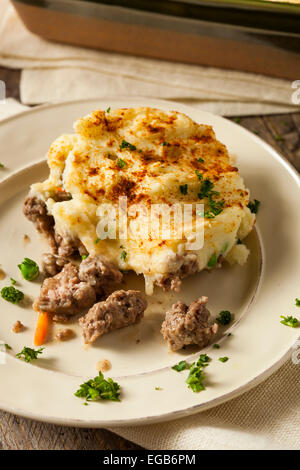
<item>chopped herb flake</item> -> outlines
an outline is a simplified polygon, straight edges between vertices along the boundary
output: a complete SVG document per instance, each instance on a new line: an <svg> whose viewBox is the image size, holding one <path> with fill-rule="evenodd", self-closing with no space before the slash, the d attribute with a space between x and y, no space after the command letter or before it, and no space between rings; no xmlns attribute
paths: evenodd
<svg viewBox="0 0 300 470"><path fill-rule="evenodd" d="M276 141L282 141L285 139L280 135L276 135L275 138Z"/></svg>
<svg viewBox="0 0 300 470"><path fill-rule="evenodd" d="M179 187L182 194L185 195L187 194L188 189L188 185L186 184L182 185L179 186Z"/></svg>
<svg viewBox="0 0 300 470"><path fill-rule="evenodd" d="M36 350L33 349L28 347L24 347L22 351L20 353L16 354L16 358L17 356L20 360L23 357L25 361L29 363L32 359L33 360L37 359L39 354L43 354L42 353L45 348L42 347Z"/></svg>
<svg viewBox="0 0 300 470"><path fill-rule="evenodd" d="M82 255L81 258L83 260L84 260L89 256L87 255Z"/></svg>
<svg viewBox="0 0 300 470"><path fill-rule="evenodd" d="M177 364L172 367L172 369L178 372L180 372L188 368L187 362L184 360L182 361L181 361Z"/></svg>
<svg viewBox="0 0 300 470"><path fill-rule="evenodd" d="M221 253L224 254L227 250L229 246L229 243L227 242L225 242L222 248Z"/></svg>
<svg viewBox="0 0 300 470"><path fill-rule="evenodd" d="M237 245L241 245L242 243L242 242L239 238L237 241Z"/></svg>
<svg viewBox="0 0 300 470"><path fill-rule="evenodd" d="M117 166L118 164L119 168L124 168L126 166L126 162L122 159L120 157L117 161Z"/></svg>
<svg viewBox="0 0 300 470"><path fill-rule="evenodd" d="M208 197L214 185L209 179L205 179L202 183L201 185L200 192L198 195L199 199L204 199L202 198ZM197 174L198 178L200 177Z"/></svg>
<svg viewBox="0 0 300 470"><path fill-rule="evenodd" d="M240 117L236 117L233 119L235 123L239 123L241 120L241 118Z"/></svg>
<svg viewBox="0 0 300 470"><path fill-rule="evenodd" d="M120 401L119 394L120 396L120 388L119 384L115 382L109 377L106 381L101 371L94 379L91 379L80 385L80 388L73 394L77 397L85 398L86 402L91 401L107 400L116 401Z"/></svg>
<svg viewBox="0 0 300 470"><path fill-rule="evenodd" d="M280 323L282 323L284 325L294 328L299 326L299 320L297 318L290 316L284 317L286 316L281 316L279 317L283 319Z"/></svg>
<svg viewBox="0 0 300 470"><path fill-rule="evenodd" d="M15 279L11 278L10 279L12 285L16 285L17 281Z"/></svg>
<svg viewBox="0 0 300 470"><path fill-rule="evenodd" d="M36 262L28 258L24 258L24 261L20 264L18 266L24 279L30 281L32 281L38 277L39 273L39 268Z"/></svg>
<svg viewBox="0 0 300 470"><path fill-rule="evenodd" d="M24 297L24 293L19 290L15 289L15 287L13 286L8 286L10 287L6 287L2 288L1 293L2 298L5 300L15 304L21 301Z"/></svg>
<svg viewBox="0 0 300 470"><path fill-rule="evenodd" d="M200 163L204 163L204 159L200 158L199 158L196 160Z"/></svg>
<svg viewBox="0 0 300 470"><path fill-rule="evenodd" d="M102 239L99 238L97 238L94 243L96 244Z"/></svg>
<svg viewBox="0 0 300 470"><path fill-rule="evenodd" d="M121 254L121 258L125 263L127 256L127 254L125 250L124 251L123 250Z"/></svg>
<svg viewBox="0 0 300 470"><path fill-rule="evenodd" d="M226 357L220 357L218 360L224 363L228 361L229 359L229 358L225 356Z"/></svg>
<svg viewBox="0 0 300 470"><path fill-rule="evenodd" d="M202 181L203 177L203 176L200 172L199 170L195 170L195 173L199 180Z"/></svg>
<svg viewBox="0 0 300 470"><path fill-rule="evenodd" d="M0 163L0 168L4 168L4 164L2 163Z"/></svg>
<svg viewBox="0 0 300 470"><path fill-rule="evenodd" d="M205 389L203 382L205 378L204 374L203 373L203 368L207 366L210 359L206 354L202 354L199 358L197 362L198 363L192 363L189 374L188 378L186 380L186 384L187 382L189 388L191 388L193 392L199 392Z"/></svg>
<svg viewBox="0 0 300 470"><path fill-rule="evenodd" d="M260 204L260 201L255 199L254 198L254 202L252 202L250 201L247 206L250 210L251 212L256 214L258 212Z"/></svg>
<svg viewBox="0 0 300 470"><path fill-rule="evenodd" d="M220 348L220 345L216 343L216 344L213 345L213 348L218 349Z"/></svg>
<svg viewBox="0 0 300 470"><path fill-rule="evenodd" d="M134 146L134 145L130 143L125 140L122 140L122 144L121 142L119 149L120 147L120 150L129 148L128 149L133 151L136 150L136 146Z"/></svg>
<svg viewBox="0 0 300 470"><path fill-rule="evenodd" d="M300 299L296 298L295 301L295 305L298 307L300 307Z"/></svg>
<svg viewBox="0 0 300 470"><path fill-rule="evenodd" d="M160 387L155 387L155 390L161 391L163 389Z"/></svg>
<svg viewBox="0 0 300 470"><path fill-rule="evenodd" d="M170 146L170 143L169 143L165 141L162 143L162 146Z"/></svg>
<svg viewBox="0 0 300 470"><path fill-rule="evenodd" d="M230 323L232 319L232 315L231 315L230 311L221 311L216 319L217 323L221 325L226 325Z"/></svg>
<svg viewBox="0 0 300 470"><path fill-rule="evenodd" d="M108 107L106 111L106 113L110 113L111 109L111 107Z"/></svg>
<svg viewBox="0 0 300 470"><path fill-rule="evenodd" d="M207 266L210 268L214 267L216 265L218 257L216 253L215 253L213 254L212 254L208 261Z"/></svg>

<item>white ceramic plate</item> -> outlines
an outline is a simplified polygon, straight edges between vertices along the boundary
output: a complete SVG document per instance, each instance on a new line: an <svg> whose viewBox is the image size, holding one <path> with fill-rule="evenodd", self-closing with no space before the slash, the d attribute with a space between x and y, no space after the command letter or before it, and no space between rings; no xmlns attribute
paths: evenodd
<svg viewBox="0 0 300 470"><path fill-rule="evenodd" d="M237 158L237 164L251 192L251 197L262 201L256 229L247 239L251 254L245 267L224 267L211 273L205 272L185 280L181 294L164 294L158 290L149 300L150 306L142 323L106 335L92 347L84 348L79 329L76 338L66 343L49 343L40 359L29 365L14 357L25 345L32 347L36 316L29 303L27 307L16 306L0 299L0 339L14 348L5 357L6 363L1 366L0 408L28 417L56 423L89 427L98 427L160 421L187 415L214 406L242 393L261 381L282 364L298 337L299 330L280 325L280 314L300 314L294 304L295 297L300 297L300 246L299 242L300 224L299 210L300 194L299 179L292 167L264 142L241 127L223 118L174 103L153 100L132 98L75 102L43 107L4 121L0 126L1 161L7 166L0 173L0 221L1 267L7 274L6 279L0 281L0 288L9 284L9 277L17 278L19 288L29 296L35 297L39 290L39 282L30 283L21 279L17 265L26 256L38 261L46 247L22 213L22 203L30 183L43 179L47 173L46 163L43 157L52 141L61 134L71 132L73 120L98 108L141 106L151 106L182 111L198 122L213 125L217 136ZM180 360L198 358L198 350L188 350L177 353L169 353L159 331L166 307L178 299L189 303L200 295L208 295L209 308L214 315L224 309L234 312L235 322L226 330L221 330L216 341L222 347L217 350L211 346L205 349L212 361L206 371L206 390L195 394L185 385L186 371L178 373L170 368ZM97 374L96 363L102 359L109 359L113 367L106 375L115 378L122 386L122 402L98 402L83 406L83 400L73 396L79 384ZM127 286L143 289L143 280L133 275L126 281ZM17 319L27 327L25 332L15 335L10 328ZM229 361L225 363L218 361L219 356L229 356ZM28 234L32 242L26 244L23 240L24 234Z"/></svg>

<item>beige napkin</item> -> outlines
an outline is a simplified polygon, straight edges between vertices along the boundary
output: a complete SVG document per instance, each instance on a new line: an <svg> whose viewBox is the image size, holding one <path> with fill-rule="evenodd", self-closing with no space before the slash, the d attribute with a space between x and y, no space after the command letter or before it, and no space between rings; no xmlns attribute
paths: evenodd
<svg viewBox="0 0 300 470"><path fill-rule="evenodd" d="M23 69L21 80L21 101L26 104L34 104L52 101L62 101L76 99L127 96L142 96L175 100L219 114L230 115L264 114L296 111L300 108L291 103L292 88L290 81L233 71L147 59L51 43L28 32L7 0L0 0L0 65Z"/></svg>
<svg viewBox="0 0 300 470"><path fill-rule="evenodd" d="M264 382L239 397L212 409L195 415L169 422L149 425L114 428L110 430L148 449L167 450L171 449L182 450L213 449L287 449L300 450L300 351L298 346L298 350L293 351L293 362L291 358L275 373ZM26 108L12 99L8 99L5 104L0 102L0 120L15 113L23 112Z"/></svg>

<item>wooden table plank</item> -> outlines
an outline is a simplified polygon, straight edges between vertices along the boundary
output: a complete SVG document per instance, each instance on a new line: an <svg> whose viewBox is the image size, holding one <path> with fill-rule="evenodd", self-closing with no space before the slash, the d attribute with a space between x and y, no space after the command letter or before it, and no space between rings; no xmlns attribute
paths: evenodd
<svg viewBox="0 0 300 470"><path fill-rule="evenodd" d="M141 449L140 447L104 429L86 429L58 426L26 419L4 412L0 412L0 449L6 450L10 449L29 450L131 450ZM278 115L243 117L239 119L231 118L241 125L258 135L284 156L300 171L300 113ZM7 97L13 97L19 100L19 89L20 71L4 69L0 67L0 79L5 81L6 85Z"/></svg>

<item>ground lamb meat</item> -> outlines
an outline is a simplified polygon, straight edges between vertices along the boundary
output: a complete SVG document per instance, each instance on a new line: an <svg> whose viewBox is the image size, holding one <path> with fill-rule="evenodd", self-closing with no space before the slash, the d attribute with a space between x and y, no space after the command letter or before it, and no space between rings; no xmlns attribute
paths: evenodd
<svg viewBox="0 0 300 470"><path fill-rule="evenodd" d="M37 230L46 237L51 248L55 253L56 249L56 243L54 237L54 218L48 214L46 205L44 201L36 196L32 196L28 195L24 202L23 211L25 216L32 222L33 222Z"/></svg>
<svg viewBox="0 0 300 470"><path fill-rule="evenodd" d="M64 266L69 263L68 259L64 257L49 253L44 253L42 256L42 269L43 273L47 276L54 276L60 272L61 272Z"/></svg>
<svg viewBox="0 0 300 470"><path fill-rule="evenodd" d="M102 257L98 255L94 256L89 256L81 262L79 269L79 276L81 280L87 282L95 288L96 294L98 298L105 297L113 290L114 286L122 281L123 276L121 272L111 263L106 260Z"/></svg>
<svg viewBox="0 0 300 470"><path fill-rule="evenodd" d="M163 274L156 279L155 284L159 287L163 288L164 291L172 290L176 292L180 292L182 283L181 280L182 279L189 276L199 271L199 267L197 259L197 254L191 253L182 257L182 261L183 261L179 269L177 269L175 273L171 273ZM179 255L176 255L177 258L181 258Z"/></svg>
<svg viewBox="0 0 300 470"><path fill-rule="evenodd" d="M147 302L139 291L129 290L127 291L121 290L113 293L107 299L94 305L84 317L79 320L79 323L82 328L85 343L92 343L98 338L107 332L139 322L142 318L145 310L147 306Z"/></svg>
<svg viewBox="0 0 300 470"><path fill-rule="evenodd" d="M73 238L67 234L61 235L56 232L54 236L58 254L59 256L66 257L71 256L78 253L78 251L81 256L83 255L87 255L88 253L84 246L78 238Z"/></svg>
<svg viewBox="0 0 300 470"><path fill-rule="evenodd" d="M51 278L47 278L43 283L41 289L40 294L35 304L40 310L54 314L67 316L80 313L82 310L88 308L96 302L96 296L94 288L87 283L81 281L78 275L78 269L73 263L67 263L60 273Z"/></svg>
<svg viewBox="0 0 300 470"><path fill-rule="evenodd" d="M25 330L23 329L25 328L23 324L18 320L14 325L13 324L12 331L15 333L19 333Z"/></svg>
<svg viewBox="0 0 300 470"><path fill-rule="evenodd" d="M216 333L218 329L218 323L211 324L209 323L210 313L206 307L208 298L203 296L191 303L189 307L185 304L179 301L172 305L171 309L166 314L165 320L162 325L161 332L165 340L168 341L170 348L174 351L181 349L185 346L192 345L192 344L197 345L201 348L205 347Z"/></svg>
<svg viewBox="0 0 300 470"><path fill-rule="evenodd" d="M58 341L66 341L73 338L75 335L74 331L71 329L69 328L59 329L55 336L55 339Z"/></svg>
<svg viewBox="0 0 300 470"><path fill-rule="evenodd" d="M48 214L46 203L41 199L36 196L32 196L28 195L24 202L23 211L26 217L35 225L36 229L46 237L53 253L58 253L59 256L70 256L79 252L80 255L86 255L88 254L85 248L79 239L74 239L67 235L62 236L55 231L55 222L53 217ZM51 197L57 202L62 202L70 199L70 194L63 191L54 191Z"/></svg>

